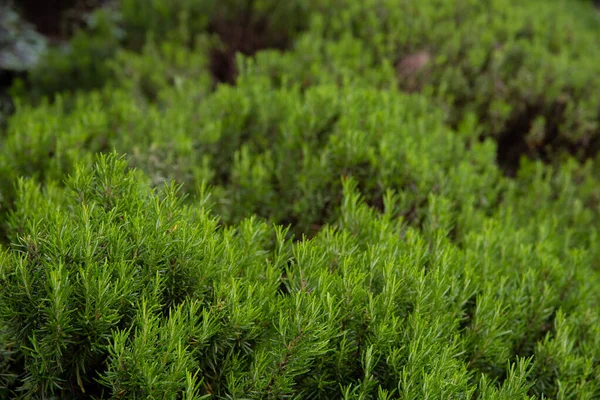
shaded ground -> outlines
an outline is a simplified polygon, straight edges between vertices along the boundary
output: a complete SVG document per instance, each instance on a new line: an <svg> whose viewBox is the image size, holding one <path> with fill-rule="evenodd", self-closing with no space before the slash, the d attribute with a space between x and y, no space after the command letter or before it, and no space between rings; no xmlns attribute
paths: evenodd
<svg viewBox="0 0 600 400"><path fill-rule="evenodd" d="M53 39L68 39L76 28L82 26L84 16L95 8L106 3L106 0L47 0L43 1L35 0L20 0L18 6L24 18L33 23L38 31L47 37Z"/></svg>
<svg viewBox="0 0 600 400"><path fill-rule="evenodd" d="M217 82L234 83L237 75L235 63L235 55L239 52L245 55L252 55L262 49L270 48L274 48L282 50L288 47L289 43L289 38L283 34L278 34L271 29L268 20L263 17L253 20L252 16L248 14L239 14L236 19L219 19L213 22L209 27L209 31L218 35L223 44L221 48L214 48L211 53L210 63L211 73Z"/></svg>

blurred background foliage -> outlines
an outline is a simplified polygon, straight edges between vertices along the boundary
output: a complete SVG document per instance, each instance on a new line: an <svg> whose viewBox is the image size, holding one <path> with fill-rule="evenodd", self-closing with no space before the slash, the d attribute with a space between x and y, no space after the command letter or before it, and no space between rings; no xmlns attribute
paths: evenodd
<svg viewBox="0 0 600 400"><path fill-rule="evenodd" d="M362 2L343 0L296 0L283 2L272 0L118 0L53 0L40 3L35 0L23 0L3 6L0 19L0 65L2 81L4 121L13 108L7 94L12 84L11 95L35 103L59 93L98 89L113 81L114 72L110 65L123 51L141 53L149 41L176 43L205 53L214 83L235 83L239 73L238 55L255 56L260 71L265 71L276 81L306 86L327 80L340 82L347 78L383 87L396 86L401 90L426 94L447 110L449 124L455 128L466 120L476 118L479 138L492 137L498 144L498 161L507 175L516 175L521 155L551 163L570 155L582 160L595 158L600 150L600 76L597 72L600 64L600 14L595 0L516 1L512 0L441 0L411 1L369 0Z"/></svg>

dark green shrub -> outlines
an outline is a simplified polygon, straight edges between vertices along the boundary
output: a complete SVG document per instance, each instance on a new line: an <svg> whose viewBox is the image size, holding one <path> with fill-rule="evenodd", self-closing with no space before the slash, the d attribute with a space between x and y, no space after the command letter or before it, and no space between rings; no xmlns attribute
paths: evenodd
<svg viewBox="0 0 600 400"><path fill-rule="evenodd" d="M473 113L478 117L482 129L479 133L499 140L502 165L513 173L522 154L553 159L562 150L584 157L597 153L600 110L600 83L596 72L600 57L598 34L600 18L588 3L558 1L544 2L441 0L405 2L370 0L362 2L339 2L334 6L314 11L310 29L299 36L293 52L280 55L274 52L257 56L255 69L260 76L268 75L276 82L306 85L347 80L381 86L394 86L411 91L418 90L443 102L449 111L450 122L455 125Z"/></svg>
<svg viewBox="0 0 600 400"><path fill-rule="evenodd" d="M600 83L595 74L599 56L597 32L600 21L590 4L582 2L517 2L510 0L475 2L467 0L411 2L369 0L364 2L328 1L293 2L253 1L155 1L123 0L113 11L96 11L92 30L78 33L68 44L69 52L52 51L30 78L32 90L44 95L71 89L99 88L111 79L109 63L121 43L135 50L141 49L149 36L190 45L198 35L212 35L219 40L199 49L210 59L208 67L216 79L233 82L236 74L235 52L251 55L263 48L294 48L292 53L259 55L257 71L266 72L278 85L284 82L303 85L341 83L348 80L384 87L398 86L404 90L418 90L441 101L447 107L451 124L455 126L471 115L477 115L481 128L477 134L498 139L501 165L511 174L517 170L520 154L552 160L565 151L581 158L589 157L597 153L600 110Z"/></svg>
<svg viewBox="0 0 600 400"><path fill-rule="evenodd" d="M32 91L49 94L68 89L98 88L110 79L110 69L107 64L120 44L136 50L141 50L149 35L190 45L198 35L217 35L221 44L214 43L201 49L210 60L210 69L216 79L233 82L236 72L233 58L236 52L251 55L263 48L295 48L291 54L258 57L259 71L265 71L276 81L303 85L338 83L347 80L388 87L397 85L404 90L418 90L441 101L448 109L450 122L455 126L471 114L477 115L481 125L479 134L499 140L500 163L509 172L514 174L521 154L552 160L563 151L585 158L597 153L600 102L596 69L600 55L597 32L600 21L591 4L556 0L549 2L507 0L475 2L469 0L406 2L371 0L360 2L314 0L309 2L239 1L154 1L122 0L113 11L100 10L94 14L93 30L78 33L68 45L69 52L53 51L31 76Z"/></svg>
<svg viewBox="0 0 600 400"><path fill-rule="evenodd" d="M80 30L67 42L57 47L53 47L43 55L41 60L29 71L26 87L20 88L18 93L21 97L25 97L36 100L44 96L52 96L56 93L80 90L88 90L102 87L111 77L110 70L107 63L114 55L119 47L122 33L113 19L113 15L105 10L99 10L89 18L87 30Z"/></svg>
<svg viewBox="0 0 600 400"><path fill-rule="evenodd" d="M272 0L250 1L229 0L222 1L121 0L112 5L98 8L86 18L86 26L76 31L72 38L44 53L42 59L28 72L26 88L19 89L19 95L33 100L67 91L98 89L111 82L113 77L110 65L120 48L138 52L153 38L190 47L211 58L210 67L216 81L233 81L236 75L234 62L236 51L250 55L263 48L286 48L298 32L306 28L310 11L322 0L281 2ZM210 47L194 48L197 37L203 37L204 42L210 42Z"/></svg>

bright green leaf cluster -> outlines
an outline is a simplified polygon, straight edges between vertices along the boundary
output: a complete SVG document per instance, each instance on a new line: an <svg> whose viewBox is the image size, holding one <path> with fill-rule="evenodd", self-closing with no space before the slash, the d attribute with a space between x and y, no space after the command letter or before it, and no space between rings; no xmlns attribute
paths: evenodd
<svg viewBox="0 0 600 400"><path fill-rule="evenodd" d="M186 207L173 185L153 192L138 173L127 171L123 158L100 156L93 168L77 166L64 189L38 187L31 181L21 181L14 211L10 218L12 248L2 254L0 312L12 354L2 374L11 378L12 386L28 396L84 394L131 398L204 398L271 398L472 397L508 399L536 395L594 398L600 391L598 312L598 271L590 266L590 251L545 236L528 245L528 230L509 223L510 206L501 207L496 215L487 217L458 244L447 238L453 223L447 197L430 195L424 231L411 228L393 216L402 199L388 194L383 215L366 205L357 191L358 181L345 178L339 219L311 240L295 242L286 239L286 231L251 218L232 228L222 228L206 208ZM552 225L551 217L535 228L542 232Z"/></svg>

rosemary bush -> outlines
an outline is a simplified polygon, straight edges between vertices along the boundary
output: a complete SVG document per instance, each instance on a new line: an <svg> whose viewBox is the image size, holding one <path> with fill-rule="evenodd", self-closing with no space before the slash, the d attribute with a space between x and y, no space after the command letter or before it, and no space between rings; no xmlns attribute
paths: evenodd
<svg viewBox="0 0 600 400"><path fill-rule="evenodd" d="M565 151L583 158L594 157L598 151L600 104L597 68L600 53L598 28L600 17L589 3L559 0L550 2L501 0L485 1L457 0L450 1L436 0L402 2L370 0L362 2L333 2L337 6L321 9L312 14L310 29L298 36L293 51L282 54L274 51L260 52L256 58L257 75L269 75L274 82L307 85L324 82L351 80L380 87L398 87L403 90L423 92L440 102L449 114L449 122L456 127L466 118L477 116L481 130L472 134L499 140L506 157L501 160L505 168L516 169L521 154L553 160Z"/></svg>
<svg viewBox="0 0 600 400"><path fill-rule="evenodd" d="M210 193L204 192L203 206L186 207L173 184L154 192L136 171L126 171L126 161L113 155L100 157L92 168L78 165L62 189L51 184L42 189L31 180L20 180L15 209L9 217L12 247L2 253L0 313L11 357L3 366L10 388L25 396L84 396L139 398L277 398L288 397L333 398L459 397L504 398L564 397L593 398L599 393L598 270L590 265L591 251L552 236L555 221L551 216L530 229L511 222L512 206L503 207L465 235L460 245L447 238L452 225L449 198L431 194L423 230L409 227L394 215L402 200L388 191L382 213L366 205L358 192L358 182L350 177L342 180L344 194L338 219L310 240L289 241L284 230L251 217L230 228L219 227L218 219L208 209Z"/></svg>
<svg viewBox="0 0 600 400"><path fill-rule="evenodd" d="M380 204L387 188L402 192L400 212L416 223L420 222L428 193L445 193L459 202L468 194L484 208L496 202L500 173L494 165L494 145L490 142L466 142L464 137L468 124L457 134L445 126L443 114L422 97L351 86L318 85L303 91L296 88L273 88L270 83L255 79L242 80L235 87L223 86L211 93L208 79L178 75L179 83L170 88L165 81L169 78L157 58L152 72L130 70L123 88L86 93L33 107L25 107L12 117L3 149L3 163L7 174L2 178L7 195L15 177L25 175L42 180L59 180L62 175L69 173L76 162L90 158L92 153L114 149L130 155L130 162L146 172L156 186L173 179L184 185L184 191L194 193L204 180L214 186L218 211L225 222L237 222L253 212L276 223L293 224L295 231L309 233L330 220L341 200L340 175L356 176L370 204ZM276 104L269 108L263 105L274 100Z"/></svg>
<svg viewBox="0 0 600 400"><path fill-rule="evenodd" d="M115 7L97 11L90 19L89 30L77 34L64 50L52 52L30 75L30 93L51 94L67 89L88 89L101 87L113 79L109 65L122 47L138 52L151 37L192 47L199 36L207 44L196 50L211 58L211 66L216 79L235 81L236 65L226 65L228 77L215 70L221 63L232 64L235 51L251 56L259 51L257 59L259 73L279 84L310 85L351 80L381 87L396 87L410 91L420 91L437 100L447 109L450 123L454 126L473 115L478 118L480 129L472 134L501 140L504 167L515 173L521 153L553 161L565 151L582 159L596 156L599 148L600 81L596 72L600 56L598 29L600 18L591 2L558 0L547 1L485 0L429 0L419 1L368 0L361 2L343 0L277 1L209 1L121 0Z"/></svg>
<svg viewBox="0 0 600 400"><path fill-rule="evenodd" d="M596 153L599 98L596 73L598 22L589 2L522 2L509 0L393 2L389 0L280 2L124 0L116 4L119 14L96 14L95 29L75 36L63 58L51 52L24 84L13 87L16 108L0 138L0 398L323 399L446 399L597 399L600 395L600 248L598 244L600 191ZM222 24L248 14L246 35L265 34L249 48L222 36ZM237 51L234 78L226 85L214 72L215 55L227 58ZM67 71L82 72L65 84Z"/></svg>

